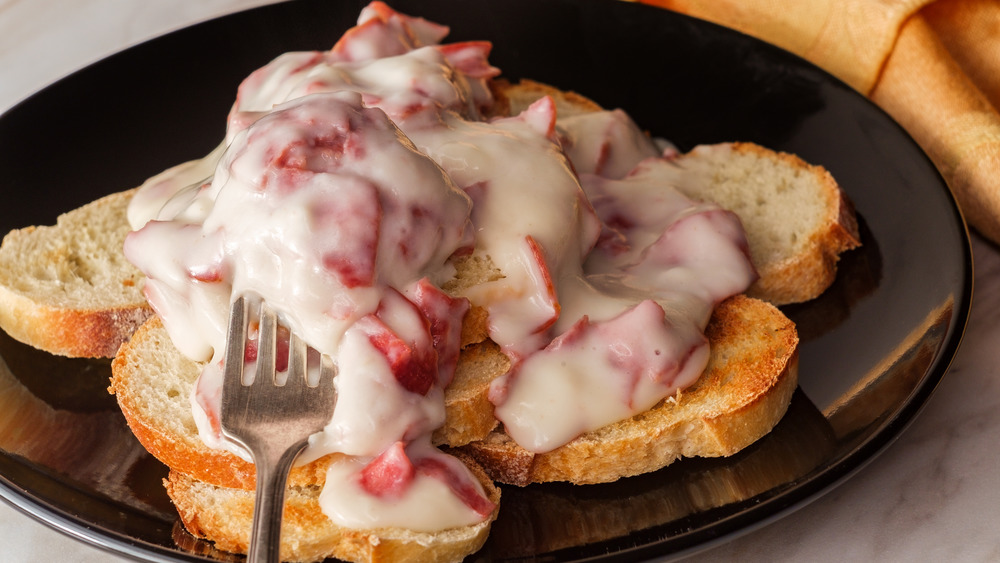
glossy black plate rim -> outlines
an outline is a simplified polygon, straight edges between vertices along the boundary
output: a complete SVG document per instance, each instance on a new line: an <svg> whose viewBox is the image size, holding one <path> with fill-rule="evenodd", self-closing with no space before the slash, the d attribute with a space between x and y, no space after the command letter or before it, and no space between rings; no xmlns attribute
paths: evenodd
<svg viewBox="0 0 1000 563"><path fill-rule="evenodd" d="M689 554L771 522L812 501L853 475L894 441L922 408L946 372L959 348L970 310L972 294L972 263L971 248L964 221L949 193L945 220L953 224L958 242L955 249L965 267L955 291L956 300L946 336L931 365L900 409L857 447L839 459L836 464L787 487L770 498L756 499L753 505L705 529L678 538L655 540L631 549L623 549L598 559L623 560L658 559ZM170 550L102 528L48 504L44 499L21 487L6 474L0 477L0 496L17 508L67 534L113 552L134 558L168 561L203 561L199 556ZM176 43L222 25L242 25L315 7L320 3L299 1L292 3L267 6L200 24L134 47L80 71L49 87L16 106L0 118L0 126L7 126L33 107L56 102L69 103L64 92L71 86L79 86L84 79L111 72L125 58L142 56L168 41ZM630 21L666 22L692 29L706 37L721 37L756 49L764 57L775 58L806 73L821 75L835 88L850 91L847 87L806 63L784 52L721 28L676 15L641 6L605 1L581 1L551 0L537 5L546 10L578 14L581 19L619 15ZM431 2L428 6L408 1L392 3L402 10L448 23L449 2ZM158 155L163 167L201 154L211 147L212 140L205 138L200 146L196 143ZM502 5L482 3L483 7L502 13L524 7L517 2ZM151 171L147 164L142 169L124 173L135 184ZM25 224L51 222L53 217L33 217L28 214L19 218ZM355 15L362 2L343 2L339 10ZM218 120L218 106L202 110L202 119ZM315 45L304 44L291 46L281 45L281 50L319 48ZM80 195L78 201L66 201L67 208L89 201L89 195ZM567 553L566 559L589 560L592 556ZM544 76L549 81L561 86L562 76ZM233 77L242 77L247 69L233 69ZM713 140L709 131L703 140L709 143ZM500 53L504 46L497 44L495 52ZM93 188L85 187L78 192L86 193ZM259 57L257 65L268 59ZM600 101L602 93L593 96Z"/></svg>

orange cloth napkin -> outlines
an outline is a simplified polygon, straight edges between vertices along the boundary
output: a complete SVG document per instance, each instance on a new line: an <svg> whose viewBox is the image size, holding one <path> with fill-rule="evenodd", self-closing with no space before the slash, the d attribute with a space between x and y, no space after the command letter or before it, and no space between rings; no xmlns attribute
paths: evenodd
<svg viewBox="0 0 1000 563"><path fill-rule="evenodd" d="M1000 242L1000 44L1000 0L638 0L730 27L774 44L808 59L871 98L901 124L928 154L950 186L970 226L995 242Z"/></svg>

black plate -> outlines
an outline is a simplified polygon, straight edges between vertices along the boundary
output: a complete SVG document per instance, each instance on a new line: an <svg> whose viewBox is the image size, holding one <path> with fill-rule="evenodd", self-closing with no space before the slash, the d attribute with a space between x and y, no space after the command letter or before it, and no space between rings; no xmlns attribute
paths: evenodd
<svg viewBox="0 0 1000 563"><path fill-rule="evenodd" d="M884 449L911 421L948 368L961 340L971 301L971 253L965 225L944 183L921 151L889 117L840 82L794 56L734 32L653 8L609 0L396 0L394 8L453 26L449 40L488 39L495 43L491 59L509 78L530 77L584 93L606 106L626 108L645 127L686 149L696 144L735 140L754 141L826 166L846 189L861 215L865 246L845 256L836 285L815 302L786 309L802 333L800 388L784 421L767 437L729 460L684 460L656 473L602 486L578 487L551 485L504 490L503 508L486 547L472 559L485 561L614 559L639 560L686 554L789 513L828 490ZM223 135L224 120L240 78L284 51L328 48L355 19L362 1L301 0L257 9L197 25L129 49L66 78L19 104L0 119L0 167L4 199L0 212L0 230L54 221L56 215L104 194L133 186L164 167L207 153ZM2 373L0 403L35 415L35 439L0 417L0 493L12 504L67 533L119 553L158 560L189 561L222 557L182 532L158 482L166 470L140 449L125 428L112 399L105 392L108 363L54 359L4 338L0 351L13 373Z"/></svg>

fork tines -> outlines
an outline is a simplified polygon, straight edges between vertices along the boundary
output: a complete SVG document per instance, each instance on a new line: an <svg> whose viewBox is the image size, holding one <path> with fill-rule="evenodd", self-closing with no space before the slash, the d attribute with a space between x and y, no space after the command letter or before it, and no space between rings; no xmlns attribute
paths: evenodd
<svg viewBox="0 0 1000 563"><path fill-rule="evenodd" d="M281 387L288 381L305 380L310 387L316 387L321 379L331 378L336 374L331 358L310 348L298 335L279 325L277 312L263 300L257 297L242 295L233 302L228 333L225 363L227 371L240 369L239 381L244 385L250 385L255 381L273 382ZM257 338L253 340L251 327L255 321L257 325ZM248 344L252 347L248 355ZM253 369L243 369L252 365ZM284 350L287 343L287 356Z"/></svg>

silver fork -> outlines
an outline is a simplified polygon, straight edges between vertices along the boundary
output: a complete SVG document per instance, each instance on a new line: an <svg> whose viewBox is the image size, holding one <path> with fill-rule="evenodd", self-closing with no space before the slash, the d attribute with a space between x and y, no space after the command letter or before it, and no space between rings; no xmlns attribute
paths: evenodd
<svg viewBox="0 0 1000 563"><path fill-rule="evenodd" d="M278 330L277 314L263 300L241 296L232 305L227 343L220 422L223 436L248 451L256 467L256 491L252 530L247 560L252 563L279 561L281 524L287 478L293 462L306 445L310 435L321 430L332 417L336 396L333 380L337 372L329 356L320 356L293 333L289 335L289 351L287 375L276 369ZM259 330L256 369L251 381L245 373L247 336L252 314L248 301L259 302Z"/></svg>

